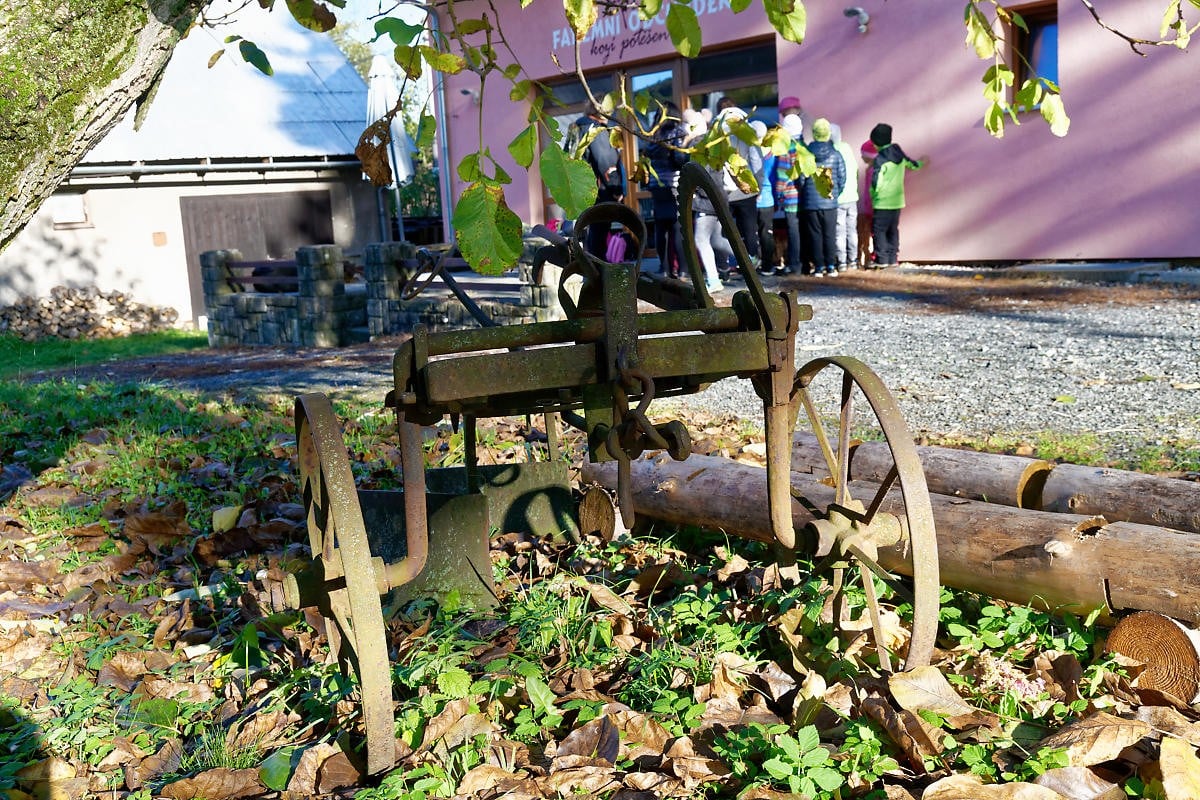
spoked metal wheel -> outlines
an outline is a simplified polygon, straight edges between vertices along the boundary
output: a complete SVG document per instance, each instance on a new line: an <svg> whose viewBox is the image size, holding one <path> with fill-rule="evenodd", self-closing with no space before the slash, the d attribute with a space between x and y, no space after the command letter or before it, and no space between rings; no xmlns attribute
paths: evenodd
<svg viewBox="0 0 1200 800"><path fill-rule="evenodd" d="M933 516L927 485L917 452L894 398L878 376L862 362L850 357L831 357L812 360L797 372L792 396L805 411L827 463L833 494L817 498L797 497L817 518L809 530L819 573L827 574L834 591L834 621L843 619L846 591L854 580L861 586L881 668L890 672L893 664L889 643L895 633L885 625L873 575L879 578L900 598L912 601L913 617L904 665L905 670L929 664L936 637L939 613L939 568ZM872 429L886 440L895 463L881 484L854 482L851 470L853 433Z"/></svg>
<svg viewBox="0 0 1200 800"><path fill-rule="evenodd" d="M325 617L329 647L344 669L357 674L361 705L361 721L344 720L342 725L366 738L366 772L373 774L393 767L395 753L392 690L380 590L381 560L372 559L362 513L341 430L328 398L321 394L307 394L297 398L295 412L300 482L314 567L303 593L316 604Z"/></svg>

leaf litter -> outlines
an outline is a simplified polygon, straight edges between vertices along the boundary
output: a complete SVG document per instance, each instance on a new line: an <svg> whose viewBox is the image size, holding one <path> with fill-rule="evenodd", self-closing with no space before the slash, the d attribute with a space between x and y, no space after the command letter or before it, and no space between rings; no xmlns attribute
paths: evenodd
<svg viewBox="0 0 1200 800"><path fill-rule="evenodd" d="M944 634L934 665L887 677L869 659L872 648L848 645L828 630L824 586L777 565L769 549L702 530L641 528L607 543L591 536L576 545L504 530L493 538L491 554L503 602L494 613L419 602L398 609L387 625L393 667L397 768L378 780L361 776L352 747L359 712L352 680L331 659L319 614L285 610L281 578L308 557L286 397L243 407L187 395L101 385L58 387L59 400L23 408L20 425L0 433L9 497L0 512L0 730L10 758L0 765L0 787L11 797L237 798L271 796L538 798L580 794L618 798L693 797L1045 798L1194 797L1200 782L1198 715L1187 705L1137 690L1138 665L1103 659L1088 626L1045 620L990 648ZM361 488L395 488L397 455L381 412L352 407L345 426ZM693 421L699 451L761 464L761 442L737 419ZM504 463L535 453L545 437L520 420L499 420L481 430L482 460ZM950 601L959 622L1007 614L1006 604L963 595ZM426 446L430 465L461 463L461 444L444 428ZM68 400L87 397L91 415L70 420ZM901 640L905 609L888 609Z"/></svg>

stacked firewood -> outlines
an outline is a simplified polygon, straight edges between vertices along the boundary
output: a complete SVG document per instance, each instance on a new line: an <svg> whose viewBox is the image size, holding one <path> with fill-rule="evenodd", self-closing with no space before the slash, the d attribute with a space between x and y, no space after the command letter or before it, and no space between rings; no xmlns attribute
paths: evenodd
<svg viewBox="0 0 1200 800"><path fill-rule="evenodd" d="M0 308L0 335L11 334L28 341L50 338L74 339L83 338L109 338L170 329L179 317L175 308L151 306L136 302L124 293L117 291L104 292L94 287L81 289L58 286L52 289L49 297L22 297L13 305Z"/></svg>

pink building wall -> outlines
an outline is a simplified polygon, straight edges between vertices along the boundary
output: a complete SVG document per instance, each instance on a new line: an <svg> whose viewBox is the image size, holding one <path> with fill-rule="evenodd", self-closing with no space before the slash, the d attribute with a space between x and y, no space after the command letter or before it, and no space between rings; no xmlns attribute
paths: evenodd
<svg viewBox="0 0 1200 800"><path fill-rule="evenodd" d="M810 3L807 42L798 46L776 37L780 95L799 95L809 120L823 115L842 126L844 138L857 148L879 120L893 124L895 140L913 157L929 156L929 166L908 176L908 206L902 220L902 258L928 262L1051 259L1200 259L1200 231L1192 198L1200 169L1200 103L1194 54L1167 47L1147 48L1147 57L1136 56L1124 41L1099 27L1078 0L1059 1L1059 75L1072 125L1067 138L1054 137L1037 113L1022 115L1022 125L1007 124L1004 139L996 140L983 129L982 75L986 67L964 43L961 0L927 0L921 3L854 0L872 16L866 35L842 14L843 4ZM560 76L551 52L568 72L574 65L560 0L536 0L524 11L512 0L502 0L503 25L510 45L535 78ZM526 222L542 222L540 177L516 168L505 147L527 122L527 106L508 100L508 85L492 78L483 95L483 142L515 181L506 191L511 208ZM634 33L624 18L582 44L584 67L615 66L623 48L627 65L673 54L662 23ZM479 146L478 106L462 89L478 89L478 77L468 72L448 80L446 119L451 164ZM717 0L697 0L705 47L771 34L760 4L736 16ZM1154 38L1160 11L1130 0L1103 3L1104 20L1132 35Z"/></svg>

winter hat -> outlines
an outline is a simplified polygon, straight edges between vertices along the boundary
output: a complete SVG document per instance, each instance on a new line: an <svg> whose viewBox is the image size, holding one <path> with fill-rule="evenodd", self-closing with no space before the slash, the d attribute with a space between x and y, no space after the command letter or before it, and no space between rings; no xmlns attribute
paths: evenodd
<svg viewBox="0 0 1200 800"><path fill-rule="evenodd" d="M795 114L788 114L783 117L782 121L782 125L789 135L794 138L803 136L803 122L799 116Z"/></svg>
<svg viewBox="0 0 1200 800"><path fill-rule="evenodd" d="M763 140L766 135L768 129L766 124L759 120L754 120L749 123L751 127L755 132L756 136L760 144L760 149L764 156L770 152L771 147L762 145Z"/></svg>
<svg viewBox="0 0 1200 800"><path fill-rule="evenodd" d="M878 155L878 151L876 147L872 142L868 140L861 145L860 150L860 154L864 160L869 161L874 159Z"/></svg>
<svg viewBox="0 0 1200 800"><path fill-rule="evenodd" d="M885 123L879 123L870 131L870 140L876 147L881 148L892 143L892 127Z"/></svg>
<svg viewBox="0 0 1200 800"><path fill-rule="evenodd" d="M780 99L778 106L780 112L783 113L792 109L801 110L801 103L798 97L792 96L787 96Z"/></svg>
<svg viewBox="0 0 1200 800"><path fill-rule="evenodd" d="M815 141L829 141L831 137L831 124L826 118L819 118L813 123L812 130L812 134Z"/></svg>

